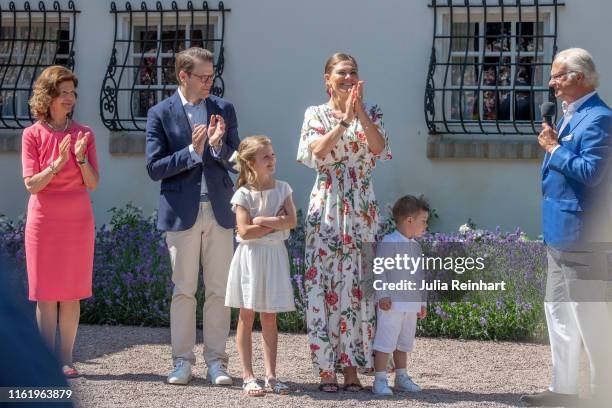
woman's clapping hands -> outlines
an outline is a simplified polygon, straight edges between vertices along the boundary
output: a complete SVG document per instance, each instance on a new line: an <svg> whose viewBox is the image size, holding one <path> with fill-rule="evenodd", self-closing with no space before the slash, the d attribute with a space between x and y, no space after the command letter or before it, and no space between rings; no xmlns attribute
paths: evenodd
<svg viewBox="0 0 612 408"><path fill-rule="evenodd" d="M57 158L53 163L53 168L55 172L59 172L68 160L70 153L70 147L72 135L70 134L66 134L59 144L59 154ZM91 133L79 131L75 145L74 152L77 161L84 161L87 154L87 146Z"/></svg>
<svg viewBox="0 0 612 408"><path fill-rule="evenodd" d="M342 119L344 122L350 123L354 120L356 115L358 116L365 112L363 105L363 91L364 81L358 81L358 83L351 88L350 94L346 102L346 111Z"/></svg>
<svg viewBox="0 0 612 408"><path fill-rule="evenodd" d="M355 111L358 115L365 112L364 110L363 97L364 81L358 81L357 85L353 88L355 88L355 94L354 109Z"/></svg>
<svg viewBox="0 0 612 408"><path fill-rule="evenodd" d="M90 132L83 133L82 130L78 132L77 140L75 146L75 154L77 161L83 161L87 153L87 146L88 140L90 136Z"/></svg>
<svg viewBox="0 0 612 408"><path fill-rule="evenodd" d="M342 120L347 123L351 123L355 118L355 103L357 96L357 90L354 85L351 89L349 96L346 101L345 110Z"/></svg>
<svg viewBox="0 0 612 408"><path fill-rule="evenodd" d="M59 145L59 155L53 164L54 170L59 171L68 160L69 156L70 145L71 139L71 135L67 134L61 141Z"/></svg>

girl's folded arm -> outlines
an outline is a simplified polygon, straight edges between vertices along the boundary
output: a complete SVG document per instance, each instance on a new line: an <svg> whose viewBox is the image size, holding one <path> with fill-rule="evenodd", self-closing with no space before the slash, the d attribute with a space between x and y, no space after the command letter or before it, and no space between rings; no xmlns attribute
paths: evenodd
<svg viewBox="0 0 612 408"><path fill-rule="evenodd" d="M260 225L253 225L248 211L243 207L239 205L236 205L236 210L237 232L241 239L246 240L255 239L260 238L272 232L272 229L266 226Z"/></svg>
<svg viewBox="0 0 612 408"><path fill-rule="evenodd" d="M271 217L257 217L254 219L254 223L260 226L264 226L276 230L282 230L295 228L297 221L296 210L290 193L285 201L281 210L282 214Z"/></svg>

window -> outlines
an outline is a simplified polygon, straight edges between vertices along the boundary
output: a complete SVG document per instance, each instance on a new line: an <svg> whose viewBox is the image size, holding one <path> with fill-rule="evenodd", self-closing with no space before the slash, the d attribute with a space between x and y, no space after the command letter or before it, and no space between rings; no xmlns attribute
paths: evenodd
<svg viewBox="0 0 612 408"><path fill-rule="evenodd" d="M179 9L174 1L169 9L163 9L162 4L158 2L155 10L149 10L146 3L142 3L139 11L133 10L128 2L125 10L117 10L114 1L111 5L111 13L115 14L116 32L111 58L101 90L101 115L104 125L112 131L145 131L147 110L157 103L175 92L177 85L174 69L175 54L191 46L205 47L215 55L215 76L211 92L215 95L222 96L224 91L224 83L221 77L224 63L223 52L224 16L227 11L220 1L218 9L209 9L205 1L201 9L194 8L192 2L187 2L187 9Z"/></svg>
<svg viewBox="0 0 612 408"><path fill-rule="evenodd" d="M28 103L35 78L47 67L54 64L64 65L71 69L74 69L74 55L73 46L76 10L73 2L69 2L67 9L62 10L59 4L55 2L52 9L48 11L44 2L38 2L38 10L32 10L29 2L25 2L23 10L18 10L12 1L7 9L0 12L0 129L22 129L32 124L34 120L29 109Z"/></svg>
<svg viewBox="0 0 612 408"><path fill-rule="evenodd" d="M516 1L464 0L459 3L455 0L433 1L431 5L434 10L434 36L425 96L425 115L430 134L535 134L540 126L541 118L539 106L551 97L548 85L548 75L556 49L556 15L558 3L554 0L548 1Z"/></svg>

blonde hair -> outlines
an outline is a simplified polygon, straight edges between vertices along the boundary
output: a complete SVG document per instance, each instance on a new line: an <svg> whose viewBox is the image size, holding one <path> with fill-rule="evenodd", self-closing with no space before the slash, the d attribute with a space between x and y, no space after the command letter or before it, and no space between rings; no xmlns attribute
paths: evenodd
<svg viewBox="0 0 612 408"><path fill-rule="evenodd" d="M356 71L358 71L358 65L356 59L352 56L346 53L342 53L338 52L329 57L325 65L324 70L324 74L330 74L335 66L336 65L341 62L349 62L353 64ZM325 88L329 91L329 87L326 81Z"/></svg>
<svg viewBox="0 0 612 408"><path fill-rule="evenodd" d="M76 89L78 85L78 80L75 74L66 67L58 65L46 67L35 81L32 94L29 100L29 105L33 115L36 119L43 120L50 120L50 106L53 99L59 96L59 92L58 88L60 83L67 81L72 81Z"/></svg>
<svg viewBox="0 0 612 408"><path fill-rule="evenodd" d="M237 160L238 160L239 174L236 183L236 188L239 188L245 185L252 186L256 184L257 180L257 175L250 165L250 162L254 161L256 155L260 148L267 145L273 145L269 137L262 135L257 135L253 136L250 136L242 140L239 146Z"/></svg>

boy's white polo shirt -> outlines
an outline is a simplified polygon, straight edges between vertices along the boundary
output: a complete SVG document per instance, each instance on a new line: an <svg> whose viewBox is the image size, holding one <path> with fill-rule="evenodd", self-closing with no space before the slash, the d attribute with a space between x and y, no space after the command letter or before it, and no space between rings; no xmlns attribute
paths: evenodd
<svg viewBox="0 0 612 408"><path fill-rule="evenodd" d="M402 249L406 248L409 251L407 256L414 257L422 257L422 250L420 244L414 239L405 237L402 233L397 230L384 236L382 243L406 243L406 245L402 245ZM420 312L421 306L425 306L426 302L392 302L391 310L410 312ZM418 276L422 279L422 271L419 270L411 277ZM420 287L420 279L417 283Z"/></svg>

